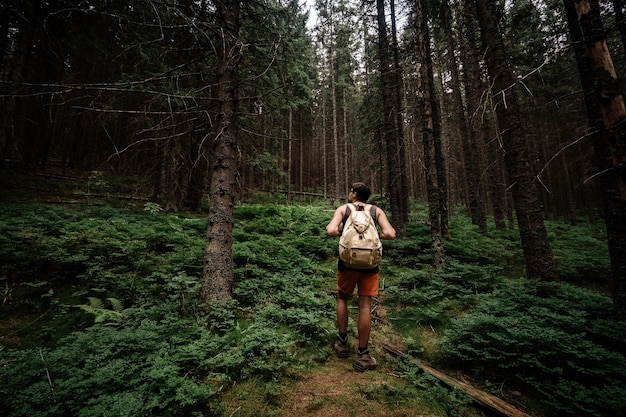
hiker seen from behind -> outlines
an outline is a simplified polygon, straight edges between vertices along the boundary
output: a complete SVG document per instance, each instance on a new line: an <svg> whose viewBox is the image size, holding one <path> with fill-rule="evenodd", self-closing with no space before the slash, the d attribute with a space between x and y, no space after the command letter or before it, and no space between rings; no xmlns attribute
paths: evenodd
<svg viewBox="0 0 626 417"><path fill-rule="evenodd" d="M348 198L348 203L336 209L332 219L326 227L326 234L331 237L340 237L337 282L337 303L336 310L338 326L338 338L333 347L341 359L349 357L348 332L348 302L356 287L358 294L358 318L357 322L358 342L357 356L354 362L354 369L360 372L375 369L377 362L370 354L368 349L371 327L371 313L372 297L378 296L379 276L379 263L382 257L382 245L380 240L393 240L396 236L396 232L382 209L367 203L371 193L370 188L362 182L357 182L352 185Z"/></svg>

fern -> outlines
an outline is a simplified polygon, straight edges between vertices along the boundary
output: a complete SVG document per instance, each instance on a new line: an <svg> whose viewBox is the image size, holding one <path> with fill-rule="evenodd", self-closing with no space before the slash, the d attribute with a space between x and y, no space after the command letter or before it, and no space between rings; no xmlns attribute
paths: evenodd
<svg viewBox="0 0 626 417"><path fill-rule="evenodd" d="M119 323L124 319L124 315L122 314L123 304L120 300L110 297L106 299L110 304L112 308L106 308L104 302L100 299L96 297L88 297L89 304L83 304L75 306L94 316L94 323Z"/></svg>
<svg viewBox="0 0 626 417"><path fill-rule="evenodd" d="M234 299L224 304L213 303L208 312L198 306L206 221L203 217L165 214L153 206L145 211L99 205L70 210L36 204L11 203L4 206L0 226L0 275L21 280L3 312L30 310L49 301L39 295L53 287L55 299L65 297L55 305L72 305L75 309L56 309L23 332L23 348L0 348L0 400L10 416L57 415L159 415L166 416L220 413L220 392L230 384L256 380L280 386L282 378L327 357L329 336L335 332L333 299L328 288L334 288L336 241L325 237L323 227L330 219L327 204L306 206L242 205L235 208L234 250L235 270ZM386 242L382 294L389 308L387 318L403 331L410 351L438 358L435 349L441 346L444 363L466 372L474 371L494 387L512 383L539 398L542 406L559 415L623 415L625 366L623 352L624 328L610 320L610 300L599 294L563 284L506 283L505 276L519 276L521 252L517 231L489 231L490 236L479 235L466 217L451 219L453 238L445 243L449 260L447 270L435 272L430 268L430 245L426 211L421 207L407 227L408 239ZM570 281L591 282L596 275L607 281L606 259L594 263L606 247L601 233L591 232L601 226L582 225L577 229L550 223L551 235L562 275ZM430 381L415 381L415 392L443 406L456 407ZM49 382L41 379L40 345L53 380L56 399L52 399ZM446 335L439 345L426 338L420 324Z"/></svg>
<svg viewBox="0 0 626 417"><path fill-rule="evenodd" d="M122 301L116 298L110 297L109 296L106 300L110 303L112 309L117 312L122 312L123 309L124 311L124 306Z"/></svg>
<svg viewBox="0 0 626 417"><path fill-rule="evenodd" d="M100 310L104 309L104 304L102 300L96 297L87 297L89 301L89 305L85 306L95 310Z"/></svg>

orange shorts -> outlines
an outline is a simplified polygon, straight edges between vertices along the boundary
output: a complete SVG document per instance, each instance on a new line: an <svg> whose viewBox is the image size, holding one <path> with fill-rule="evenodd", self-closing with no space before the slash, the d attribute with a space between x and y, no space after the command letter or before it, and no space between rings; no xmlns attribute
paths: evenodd
<svg viewBox="0 0 626 417"><path fill-rule="evenodd" d="M366 272L355 270L347 270L345 271L339 271L337 278L337 288L338 292L347 296L351 295L356 287L358 287L358 296L378 296L379 274L378 272Z"/></svg>

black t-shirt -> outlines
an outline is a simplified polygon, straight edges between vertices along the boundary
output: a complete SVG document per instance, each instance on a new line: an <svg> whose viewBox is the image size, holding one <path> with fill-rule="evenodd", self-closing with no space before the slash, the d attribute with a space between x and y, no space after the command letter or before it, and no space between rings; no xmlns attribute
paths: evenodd
<svg viewBox="0 0 626 417"><path fill-rule="evenodd" d="M359 269L351 268L347 266L339 259L338 262L338 270L339 272L350 271L359 271L365 273L378 273L379 271L379 267L377 266L373 268L369 269Z"/></svg>

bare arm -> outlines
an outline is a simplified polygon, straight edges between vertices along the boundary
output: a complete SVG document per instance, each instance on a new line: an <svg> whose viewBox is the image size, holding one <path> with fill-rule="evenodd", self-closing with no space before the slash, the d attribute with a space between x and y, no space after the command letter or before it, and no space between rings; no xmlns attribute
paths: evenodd
<svg viewBox="0 0 626 417"><path fill-rule="evenodd" d="M377 217L377 222L381 229L379 236L381 239L388 240L394 240L396 237L396 232L395 230L389 221L386 215L382 209L376 209Z"/></svg>
<svg viewBox="0 0 626 417"><path fill-rule="evenodd" d="M333 217L326 227L326 232L328 236L332 237L336 237L340 235L339 229L341 225L343 218L345 214L346 206L344 205L336 209L334 213Z"/></svg>

